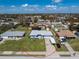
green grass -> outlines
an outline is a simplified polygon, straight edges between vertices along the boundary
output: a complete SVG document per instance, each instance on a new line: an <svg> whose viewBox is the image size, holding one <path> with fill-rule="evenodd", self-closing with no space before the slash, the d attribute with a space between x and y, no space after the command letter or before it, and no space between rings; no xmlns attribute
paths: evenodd
<svg viewBox="0 0 79 59"><path fill-rule="evenodd" d="M44 40L42 39L37 40L39 39L36 40L24 39L20 40L17 40L19 41L13 40L8 40L6 41L2 44L0 44L0 51L45 51L45 47Z"/></svg>
<svg viewBox="0 0 79 59"><path fill-rule="evenodd" d="M17 31L25 31L25 32L29 31L28 28L29 27L24 27L21 25L19 26L14 30Z"/></svg>
<svg viewBox="0 0 79 59"><path fill-rule="evenodd" d="M31 39L29 36L30 31L25 27L23 27L20 26L14 30L23 31L27 32L26 33L24 38L20 40L8 40L1 44L0 45L0 51L45 51L46 49L45 44L45 40L43 39Z"/></svg>
<svg viewBox="0 0 79 59"><path fill-rule="evenodd" d="M79 39L73 39L68 41L71 46L75 51L79 51Z"/></svg>
<svg viewBox="0 0 79 59"><path fill-rule="evenodd" d="M60 52L64 51L68 51L66 47L63 45L61 45L61 48L58 48L55 44L56 51L60 51L58 52L62 51Z"/></svg>

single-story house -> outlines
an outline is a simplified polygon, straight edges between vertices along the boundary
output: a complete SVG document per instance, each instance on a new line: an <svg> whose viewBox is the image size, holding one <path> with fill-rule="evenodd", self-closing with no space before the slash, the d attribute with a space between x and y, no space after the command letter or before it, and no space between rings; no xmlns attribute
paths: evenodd
<svg viewBox="0 0 79 59"><path fill-rule="evenodd" d="M56 32L59 37L59 38L66 37L67 39L71 39L75 38L75 37L74 33L69 30L61 30L58 32Z"/></svg>
<svg viewBox="0 0 79 59"><path fill-rule="evenodd" d="M45 20L41 19L43 20L39 19L37 23L38 27L41 27L41 29L44 29L51 26L50 20Z"/></svg>
<svg viewBox="0 0 79 59"><path fill-rule="evenodd" d="M48 25L51 25L50 20L39 19L37 23L39 25L46 25L44 26Z"/></svg>
<svg viewBox="0 0 79 59"><path fill-rule="evenodd" d="M10 39L15 40L22 39L24 37L25 33L26 32L18 31L8 31L0 35L1 38L6 39Z"/></svg>
<svg viewBox="0 0 79 59"><path fill-rule="evenodd" d="M32 30L31 34L30 32L30 37L33 38L39 38L40 39L41 38L46 39L50 39L51 43L56 43L54 37L53 39L53 35L51 31L41 30Z"/></svg>
<svg viewBox="0 0 79 59"><path fill-rule="evenodd" d="M49 37L53 36L53 35L50 31L42 30L32 30L32 32L30 34L31 38L41 38L44 37L42 38Z"/></svg>

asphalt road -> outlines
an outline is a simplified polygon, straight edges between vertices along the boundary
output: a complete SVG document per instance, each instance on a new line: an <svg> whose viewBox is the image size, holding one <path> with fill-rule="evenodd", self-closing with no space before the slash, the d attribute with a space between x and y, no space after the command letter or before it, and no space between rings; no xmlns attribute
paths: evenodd
<svg viewBox="0 0 79 59"><path fill-rule="evenodd" d="M0 59L79 59L78 55L77 57L36 57L24 56L0 56Z"/></svg>

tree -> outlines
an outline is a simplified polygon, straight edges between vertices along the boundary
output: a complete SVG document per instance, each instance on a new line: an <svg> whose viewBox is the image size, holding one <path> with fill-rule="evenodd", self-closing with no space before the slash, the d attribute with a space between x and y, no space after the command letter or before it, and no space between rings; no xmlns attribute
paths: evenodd
<svg viewBox="0 0 79 59"><path fill-rule="evenodd" d="M34 19L34 23L37 23L38 19L36 16Z"/></svg>
<svg viewBox="0 0 79 59"><path fill-rule="evenodd" d="M41 18L42 19L46 20L46 16L44 15L42 15Z"/></svg>

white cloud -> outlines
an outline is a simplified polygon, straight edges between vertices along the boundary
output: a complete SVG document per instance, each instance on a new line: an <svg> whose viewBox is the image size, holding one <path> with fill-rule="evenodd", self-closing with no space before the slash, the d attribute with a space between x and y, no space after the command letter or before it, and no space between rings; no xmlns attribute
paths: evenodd
<svg viewBox="0 0 79 59"><path fill-rule="evenodd" d="M54 1L55 3L59 3L63 0L51 0Z"/></svg>
<svg viewBox="0 0 79 59"><path fill-rule="evenodd" d="M57 7L54 5L46 5L46 7Z"/></svg>
<svg viewBox="0 0 79 59"><path fill-rule="evenodd" d="M46 5L46 8L51 9L57 9L57 6L55 5Z"/></svg>
<svg viewBox="0 0 79 59"><path fill-rule="evenodd" d="M27 7L29 5L27 4L23 4L22 7Z"/></svg>
<svg viewBox="0 0 79 59"><path fill-rule="evenodd" d="M23 8L22 5L18 6L16 5L12 5L12 6L13 7L15 6L17 8L13 8L12 9L10 5L9 7L5 7L5 6L1 8L0 6L0 13L71 13L69 12L74 13L79 13L79 6L74 6L76 5L70 6L65 6L51 5L47 5L42 7L38 5L28 5L28 7L27 8ZM75 7L75 8L74 9L74 7ZM18 9L19 9L19 10L18 11Z"/></svg>
<svg viewBox="0 0 79 59"><path fill-rule="evenodd" d="M13 7L17 7L14 5L10 6Z"/></svg>
<svg viewBox="0 0 79 59"><path fill-rule="evenodd" d="M58 7L61 9L67 9L69 7L63 6Z"/></svg>
<svg viewBox="0 0 79 59"><path fill-rule="evenodd" d="M77 7L79 6L73 5L70 7Z"/></svg>

